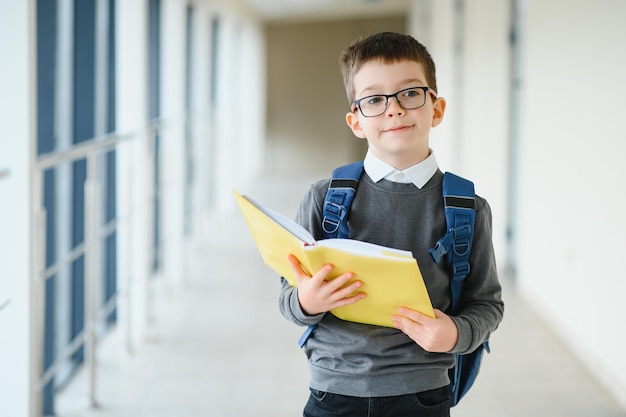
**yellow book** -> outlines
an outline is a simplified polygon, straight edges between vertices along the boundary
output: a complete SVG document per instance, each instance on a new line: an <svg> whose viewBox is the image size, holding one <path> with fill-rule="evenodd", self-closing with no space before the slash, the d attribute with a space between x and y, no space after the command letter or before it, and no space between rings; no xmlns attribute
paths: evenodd
<svg viewBox="0 0 626 417"><path fill-rule="evenodd" d="M328 279L332 279L346 272L354 272L354 279L362 281L364 285L359 289L366 294L365 298L353 304L332 310L332 314L344 320L382 326L393 327L391 316L396 313L400 306L408 307L434 318L434 313L429 296L416 260L410 251L400 250L351 239L327 239L316 241L308 231L292 220L276 212L262 206L249 197L234 192L236 199L265 263L281 275L292 285L297 284L286 256L291 253L298 258L304 270L312 276L327 262L335 266Z"/></svg>

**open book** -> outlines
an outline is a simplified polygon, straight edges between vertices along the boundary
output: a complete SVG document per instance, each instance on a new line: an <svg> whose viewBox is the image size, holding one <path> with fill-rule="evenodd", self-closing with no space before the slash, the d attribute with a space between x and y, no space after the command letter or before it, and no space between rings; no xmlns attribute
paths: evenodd
<svg viewBox="0 0 626 417"><path fill-rule="evenodd" d="M332 314L344 320L362 323L393 327L391 316L396 313L400 306L408 307L434 318L434 314L428 293L416 260L410 252L350 239L327 239L316 241L308 231L292 220L276 212L262 206L250 198L234 192L237 201L265 263L286 279L291 285L296 286L296 281L287 258L290 253L297 257L307 273L314 275L326 262L335 266L328 280L347 272L353 272L356 280L362 280L363 286L358 290L367 293L365 298L351 305L331 310Z"/></svg>

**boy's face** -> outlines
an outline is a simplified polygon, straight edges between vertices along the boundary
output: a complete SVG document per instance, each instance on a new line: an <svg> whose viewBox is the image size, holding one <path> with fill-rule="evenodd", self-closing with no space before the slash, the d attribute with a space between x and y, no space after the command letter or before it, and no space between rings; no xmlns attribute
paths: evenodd
<svg viewBox="0 0 626 417"><path fill-rule="evenodd" d="M357 137L367 139L370 151L375 155L395 168L402 170L422 161L428 156L429 148L428 139L430 128L436 126L442 121L446 103L443 98L434 99L429 93L425 104L417 109L407 110L400 105L395 97L389 97L386 111L381 115L373 117L366 117L356 108L346 115L346 121ZM414 87L427 87L425 73L421 64L408 60L391 63L374 60L364 64L354 76L354 84L356 99L377 94L393 94L401 90Z"/></svg>

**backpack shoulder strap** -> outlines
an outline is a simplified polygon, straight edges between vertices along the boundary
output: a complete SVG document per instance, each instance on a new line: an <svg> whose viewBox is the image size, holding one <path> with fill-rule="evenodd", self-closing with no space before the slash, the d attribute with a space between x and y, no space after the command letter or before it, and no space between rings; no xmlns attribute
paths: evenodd
<svg viewBox="0 0 626 417"><path fill-rule="evenodd" d="M452 313L458 312L463 281L470 272L469 256L471 250L476 210L474 184L470 181L446 171L443 181L443 194L447 231L446 235L437 241L435 248L428 250L436 264L443 255L447 253L447 259L452 271L451 283Z"/></svg>
<svg viewBox="0 0 626 417"><path fill-rule="evenodd" d="M355 194L357 185L363 171L363 161L359 161L337 168L333 171L330 183L323 206L323 214L322 227L326 238L347 238L349 234L347 219L351 204Z"/></svg>
<svg viewBox="0 0 626 417"><path fill-rule="evenodd" d="M447 226L447 233L436 244L435 248L428 250L435 262L438 262L445 253L452 272L450 284L452 305L451 314L459 313L463 281L470 272L469 256L471 251L476 211L475 195L474 186L472 182L450 173L445 173L443 181L443 194L445 214ZM472 352L465 355L454 355L455 361L455 366L449 370L450 383L449 387L451 402L451 406L456 406L461 399L470 389L476 378L484 351L489 352L489 343L486 341Z"/></svg>
<svg viewBox="0 0 626 417"><path fill-rule="evenodd" d="M356 191L357 185L363 171L363 161L358 161L347 165L336 168L333 172L327 193L323 205L323 213L322 228L324 232L325 238L345 238L349 237L349 230L347 222L347 217ZM309 325L297 342L301 349L318 325Z"/></svg>

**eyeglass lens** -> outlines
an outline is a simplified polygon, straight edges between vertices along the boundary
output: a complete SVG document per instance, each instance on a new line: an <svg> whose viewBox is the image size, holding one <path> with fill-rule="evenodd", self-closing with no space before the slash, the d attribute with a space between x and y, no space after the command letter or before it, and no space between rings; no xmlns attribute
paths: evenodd
<svg viewBox="0 0 626 417"><path fill-rule="evenodd" d="M421 107L425 104L427 94L424 88L409 88L390 95L376 95L365 97L356 101L356 103L364 117L373 117L383 114L387 109L390 96L391 97L395 97L403 108L407 110L415 109Z"/></svg>

